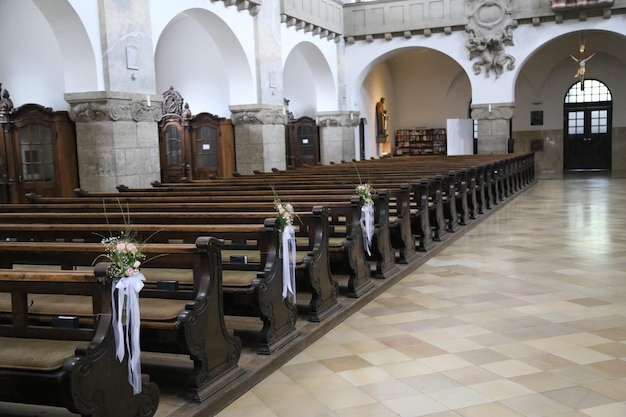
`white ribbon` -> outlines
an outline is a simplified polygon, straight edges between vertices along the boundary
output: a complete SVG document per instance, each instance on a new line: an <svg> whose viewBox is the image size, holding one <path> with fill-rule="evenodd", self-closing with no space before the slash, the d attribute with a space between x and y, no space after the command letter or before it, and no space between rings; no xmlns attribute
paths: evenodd
<svg viewBox="0 0 626 417"><path fill-rule="evenodd" d="M370 249L374 232L374 211L372 203L361 206L361 212L360 223L364 239L364 246L367 254L371 256Z"/></svg>
<svg viewBox="0 0 626 417"><path fill-rule="evenodd" d="M143 287L144 275L138 272L129 277L125 277L114 280L112 286L112 307L113 324L116 346L116 356L121 363L124 359L125 353L128 352L128 379L133 389L134 394L138 394L142 391L142 387L140 361L140 322L139 293ZM117 298L117 308L115 304L115 290L118 289Z"/></svg>
<svg viewBox="0 0 626 417"><path fill-rule="evenodd" d="M293 225L286 225L283 230L282 235L283 270L283 289L282 294L283 298L287 298L290 296L295 305L296 299L295 265L296 261L296 252L295 229Z"/></svg>

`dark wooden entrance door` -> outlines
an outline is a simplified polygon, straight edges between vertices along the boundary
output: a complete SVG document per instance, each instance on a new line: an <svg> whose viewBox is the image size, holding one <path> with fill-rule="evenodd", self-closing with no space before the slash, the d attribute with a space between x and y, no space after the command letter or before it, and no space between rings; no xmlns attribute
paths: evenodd
<svg viewBox="0 0 626 417"><path fill-rule="evenodd" d="M287 136L287 163L288 167L295 168L306 166L314 166L320 162L319 141L319 134L318 128L314 119L307 117L303 117L288 123L286 128Z"/></svg>
<svg viewBox="0 0 626 417"><path fill-rule="evenodd" d="M565 110L564 151L564 170L611 170L611 107L606 105L587 105L583 106L567 106Z"/></svg>

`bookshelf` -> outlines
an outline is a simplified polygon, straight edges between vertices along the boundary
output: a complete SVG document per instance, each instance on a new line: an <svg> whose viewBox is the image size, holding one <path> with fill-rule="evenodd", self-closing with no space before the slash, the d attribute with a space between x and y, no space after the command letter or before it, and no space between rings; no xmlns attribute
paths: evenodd
<svg viewBox="0 0 626 417"><path fill-rule="evenodd" d="M445 128L416 128L414 129L398 129L396 135L396 144L395 155L447 155L447 140Z"/></svg>

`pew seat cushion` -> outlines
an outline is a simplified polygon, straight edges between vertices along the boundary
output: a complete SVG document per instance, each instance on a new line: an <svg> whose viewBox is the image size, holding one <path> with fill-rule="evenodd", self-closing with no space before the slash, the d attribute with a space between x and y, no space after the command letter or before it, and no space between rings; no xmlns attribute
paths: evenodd
<svg viewBox="0 0 626 417"><path fill-rule="evenodd" d="M66 340L34 339L6 337L0 337L0 368L22 370L53 371L62 367L67 358L73 356L78 345L85 342Z"/></svg>
<svg viewBox="0 0 626 417"><path fill-rule="evenodd" d="M60 315L67 316L75 316L83 319L87 319L91 320L93 317L92 306L90 297L84 296L39 294L33 294L29 296L29 315L32 317L55 317ZM140 298L140 310L142 325L149 325L148 323L152 321L161 322L170 322L175 320L180 312L185 309L186 300L167 299L157 298ZM0 312L10 312L10 300L3 296L6 294L0 294Z"/></svg>

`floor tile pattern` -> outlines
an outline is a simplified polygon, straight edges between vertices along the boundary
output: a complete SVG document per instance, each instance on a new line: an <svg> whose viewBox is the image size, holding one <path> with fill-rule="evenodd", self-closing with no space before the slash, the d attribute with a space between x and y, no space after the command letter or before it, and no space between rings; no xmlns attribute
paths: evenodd
<svg viewBox="0 0 626 417"><path fill-rule="evenodd" d="M501 208L383 294L343 322L218 414L219 417L386 417L391 416L414 417L626 417L626 212L626 179L603 177L577 177L557 180L543 180Z"/></svg>

